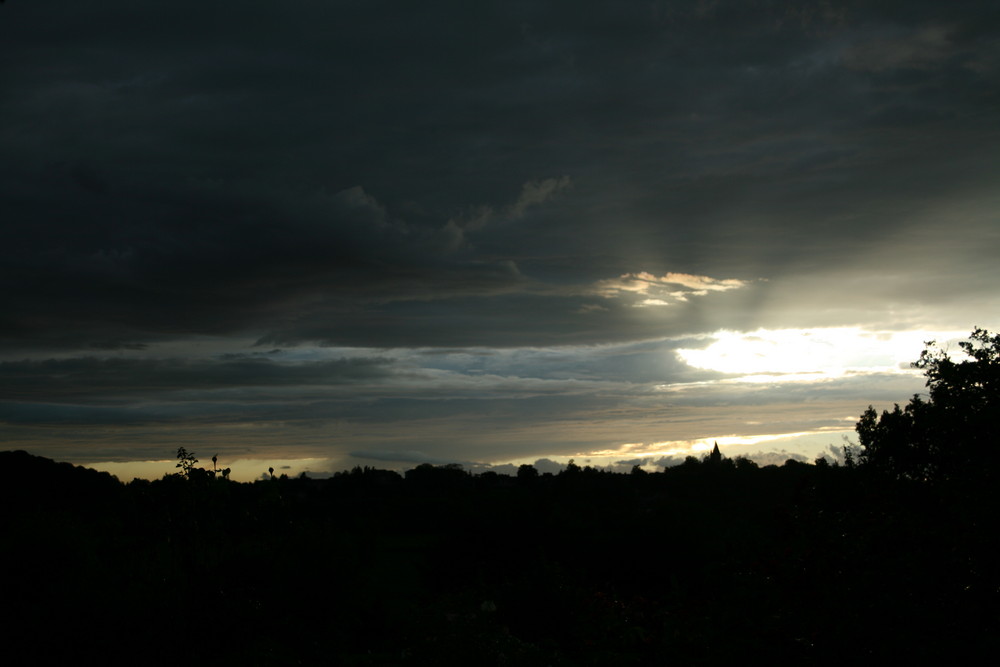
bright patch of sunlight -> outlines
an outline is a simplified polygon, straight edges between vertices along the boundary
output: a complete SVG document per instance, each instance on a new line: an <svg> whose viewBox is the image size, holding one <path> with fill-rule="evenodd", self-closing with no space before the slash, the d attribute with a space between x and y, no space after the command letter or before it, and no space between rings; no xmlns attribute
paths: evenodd
<svg viewBox="0 0 1000 667"><path fill-rule="evenodd" d="M746 376L740 379L748 382L811 381L840 376L850 373L894 373L911 372L908 364L918 358L927 341L935 339L941 341L966 337L964 332L899 331L895 332L868 331L856 327L759 330L749 332L719 331L710 335L712 342L703 349L678 349L675 354L691 367Z"/></svg>
<svg viewBox="0 0 1000 667"><path fill-rule="evenodd" d="M712 292L721 292L743 288L749 285L748 281L736 279L719 279L706 276L678 273L667 273L659 277L647 272L623 274L616 278L597 281L592 288L594 294L608 299L619 298L628 298L635 307L667 306L673 303L688 301L690 297L704 296Z"/></svg>

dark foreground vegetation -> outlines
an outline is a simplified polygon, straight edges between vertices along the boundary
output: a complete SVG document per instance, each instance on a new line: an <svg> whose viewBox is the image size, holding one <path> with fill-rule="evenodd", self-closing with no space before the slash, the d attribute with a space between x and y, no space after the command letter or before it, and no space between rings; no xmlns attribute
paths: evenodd
<svg viewBox="0 0 1000 667"><path fill-rule="evenodd" d="M109 475L16 452L0 452L2 524L5 657L21 663L310 664L353 665L708 665L752 662L803 665L852 664L974 664L995 659L1000 649L1000 523L996 514L994 422L1000 402L1000 338L974 331L967 363L929 352L922 359L931 398L882 414L866 411L858 425L859 445L842 465L796 463L760 468L749 461L712 455L659 473L616 474L572 465L554 477L523 466L516 478L424 465L405 474L360 467L328 479L276 479L241 484L195 466L193 456L181 450L181 473L158 481L123 484Z"/></svg>

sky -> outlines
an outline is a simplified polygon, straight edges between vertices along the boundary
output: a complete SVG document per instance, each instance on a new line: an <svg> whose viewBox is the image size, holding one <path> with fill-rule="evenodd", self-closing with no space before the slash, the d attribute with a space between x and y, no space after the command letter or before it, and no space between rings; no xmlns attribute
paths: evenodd
<svg viewBox="0 0 1000 667"><path fill-rule="evenodd" d="M0 9L0 446L112 471L124 479L170 473L178 446L250 480L267 469L319 475L360 465L402 470L423 463L459 463L471 470L511 471L522 462L553 470L567 460L617 468L666 466L718 443L726 456L749 455L763 463L835 454L868 404L884 410L924 389L923 378L909 366L930 339L951 348L975 326L1000 330L1000 6L994 2L564 1L245 0L241 2L10 0Z"/></svg>

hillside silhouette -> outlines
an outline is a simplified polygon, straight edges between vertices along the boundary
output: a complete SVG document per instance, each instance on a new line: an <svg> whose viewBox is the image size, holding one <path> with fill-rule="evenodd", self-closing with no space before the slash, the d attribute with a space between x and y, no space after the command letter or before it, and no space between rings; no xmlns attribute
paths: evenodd
<svg viewBox="0 0 1000 667"><path fill-rule="evenodd" d="M993 506L992 419L1000 338L974 332L972 362L925 356L931 397L911 411L864 412L858 426L860 444L848 452L847 465L789 462L776 468L713 453L660 472L615 473L573 464L555 476L523 465L516 476L472 474L458 466L421 465L404 473L360 467L323 479L281 477L238 484L217 470L197 467L194 453L178 451L180 472L155 481L120 482L110 475L18 452L0 452L4 582L5 644L12 664L68 662L195 664L472 665L720 665L751 660L800 665L981 662L996 657L1000 624L997 518ZM964 433L961 444L933 440ZM968 462L949 463L951 450Z"/></svg>

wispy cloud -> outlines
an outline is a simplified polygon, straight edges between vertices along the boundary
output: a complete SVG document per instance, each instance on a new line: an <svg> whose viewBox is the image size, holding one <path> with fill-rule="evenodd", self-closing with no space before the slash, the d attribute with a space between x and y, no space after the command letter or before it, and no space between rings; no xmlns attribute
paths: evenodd
<svg viewBox="0 0 1000 667"><path fill-rule="evenodd" d="M952 28L942 25L930 24L909 29L904 29L888 26L881 29L873 28L859 37L843 54L844 63L850 68L880 72L904 68L925 69L941 67L954 52L952 41Z"/></svg>
<svg viewBox="0 0 1000 667"><path fill-rule="evenodd" d="M571 178L565 175L561 177L525 182L516 200L512 203L500 208L489 205L478 205L467 211L462 215L449 219L442 230L447 238L451 250L467 246L469 234L480 231L489 225L501 221L511 221L524 217L529 209L547 202L560 192L572 186Z"/></svg>
<svg viewBox="0 0 1000 667"><path fill-rule="evenodd" d="M609 299L629 298L633 306L664 306L687 301L692 297L704 296L712 292L723 292L746 287L751 281L736 279L718 279L707 276L671 272L658 276L645 272L623 274L617 278L601 280L593 285L591 293Z"/></svg>

